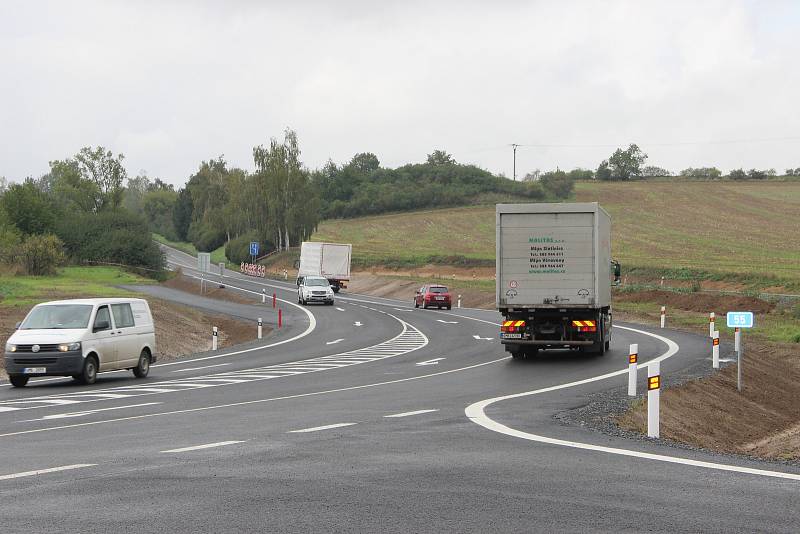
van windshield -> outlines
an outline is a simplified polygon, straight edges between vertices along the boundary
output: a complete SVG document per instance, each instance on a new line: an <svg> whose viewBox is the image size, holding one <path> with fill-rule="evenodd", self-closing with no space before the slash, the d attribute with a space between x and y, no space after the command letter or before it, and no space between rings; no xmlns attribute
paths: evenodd
<svg viewBox="0 0 800 534"><path fill-rule="evenodd" d="M92 310L92 305L74 304L66 304L62 305L48 305L36 306L28 315L20 327L21 330L45 329L82 329L87 327Z"/></svg>

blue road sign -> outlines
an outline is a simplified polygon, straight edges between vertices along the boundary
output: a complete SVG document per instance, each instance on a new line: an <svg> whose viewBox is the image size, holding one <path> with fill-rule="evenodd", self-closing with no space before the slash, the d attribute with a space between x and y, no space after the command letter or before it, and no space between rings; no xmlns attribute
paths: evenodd
<svg viewBox="0 0 800 534"><path fill-rule="evenodd" d="M728 312L726 317L727 319L727 326L730 328L752 328L754 325L754 316L753 312Z"/></svg>
<svg viewBox="0 0 800 534"><path fill-rule="evenodd" d="M257 242L251 242L250 245L250 255L253 256L257 256L259 252L259 243Z"/></svg>

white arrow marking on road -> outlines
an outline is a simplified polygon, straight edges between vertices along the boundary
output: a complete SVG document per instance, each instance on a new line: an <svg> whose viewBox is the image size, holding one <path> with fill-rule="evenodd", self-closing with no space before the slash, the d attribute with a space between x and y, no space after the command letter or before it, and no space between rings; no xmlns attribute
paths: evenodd
<svg viewBox="0 0 800 534"><path fill-rule="evenodd" d="M430 360L416 363L417 366L436 365L437 365L439 361L446 359L447 358L437 358Z"/></svg>
<svg viewBox="0 0 800 534"><path fill-rule="evenodd" d="M483 338L485 337L481 337L478 335L473 335L473 338L477 340L490 340L490 341L494 338L489 337Z"/></svg>
<svg viewBox="0 0 800 534"><path fill-rule="evenodd" d="M344 338L340 338L335 340L327 342L326 345L330 345L339 343L342 341L344 341Z"/></svg>
<svg viewBox="0 0 800 534"><path fill-rule="evenodd" d="M336 310L344 312L342 311L345 311L345 309L338 307L336 307Z"/></svg>
<svg viewBox="0 0 800 534"><path fill-rule="evenodd" d="M447 321L439 319L437 321L441 323L448 324L458 324L458 321Z"/></svg>
<svg viewBox="0 0 800 534"><path fill-rule="evenodd" d="M75 412L58 414L48 415L41 418L28 420L18 421L21 422L44 421L46 420L59 419L78 417L89 415L100 412L130 408L162 404L159 402L150 402L148 403L143 403L139 404L105 408L80 412Z"/></svg>
<svg viewBox="0 0 800 534"><path fill-rule="evenodd" d="M355 323L354 321L354 326L361 327L359 326L363 326L363 325L360 321L356 321Z"/></svg>

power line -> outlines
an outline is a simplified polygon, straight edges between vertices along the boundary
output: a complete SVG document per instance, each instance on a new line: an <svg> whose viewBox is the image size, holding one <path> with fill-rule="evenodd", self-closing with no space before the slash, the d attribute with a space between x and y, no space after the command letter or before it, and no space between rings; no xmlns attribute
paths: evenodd
<svg viewBox="0 0 800 534"><path fill-rule="evenodd" d="M788 141L796 141L800 140L800 136L788 136L784 137L762 138L698 141L687 141L652 143L636 143L644 147L696 146L697 145L717 145L740 144ZM617 148L621 146L625 146L631 143L577 144L560 144L533 143L529 144L513 144L514 147L529 148Z"/></svg>

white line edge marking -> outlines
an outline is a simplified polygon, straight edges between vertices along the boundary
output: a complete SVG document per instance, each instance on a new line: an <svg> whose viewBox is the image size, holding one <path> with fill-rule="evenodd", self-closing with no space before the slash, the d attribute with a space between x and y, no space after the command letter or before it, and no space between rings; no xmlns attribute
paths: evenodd
<svg viewBox="0 0 800 534"><path fill-rule="evenodd" d="M288 431L287 433L305 433L345 427L356 425L358 423L336 423L338 424L333 424L303 429L295 430Z"/></svg>
<svg viewBox="0 0 800 534"><path fill-rule="evenodd" d="M0 434L0 438L74 428L155 417L174 415L199 412L278 401L337 393L362 389L396 384L469 370L508 360L509 356L461 368L394 380L335 389L254 400L195 408L129 416L112 419L80 423L5 433Z"/></svg>
<svg viewBox="0 0 800 534"><path fill-rule="evenodd" d="M627 368L618 371L572 382L531 391L487 399L471 404L465 410L465 415L474 423L495 432L531 441L612 454L713 469L800 481L800 474L782 472L757 469L725 464L701 461L678 457L596 445L551 438L517 430L494 421L485 414L485 409L489 406L498 402L572 387L602 380L627 373ZM615 326L615 328L623 329L653 337L667 344L668 350L660 356L641 365L641 369L650 363L663 361L678 352L679 346L670 339L645 331L627 327Z"/></svg>
<svg viewBox="0 0 800 534"><path fill-rule="evenodd" d="M77 469L82 468L95 466L98 464L73 464L64 466L17 473L14 474L0 475L0 480L7 480L32 476Z"/></svg>
<svg viewBox="0 0 800 534"><path fill-rule="evenodd" d="M229 363L222 363L220 364L214 364L210 365L191 368L179 369L170 372L172 373L177 373L191 371L199 370L218 367L232 365Z"/></svg>
<svg viewBox="0 0 800 534"><path fill-rule="evenodd" d="M235 444L244 443L244 440L233 440L199 445L186 447L159 451L162 453L176 453L207 449L221 447Z"/></svg>
<svg viewBox="0 0 800 534"><path fill-rule="evenodd" d="M437 412L439 409L425 409L421 410L406 412L395 414L382 416L385 418L399 418L417 415L428 413Z"/></svg>

